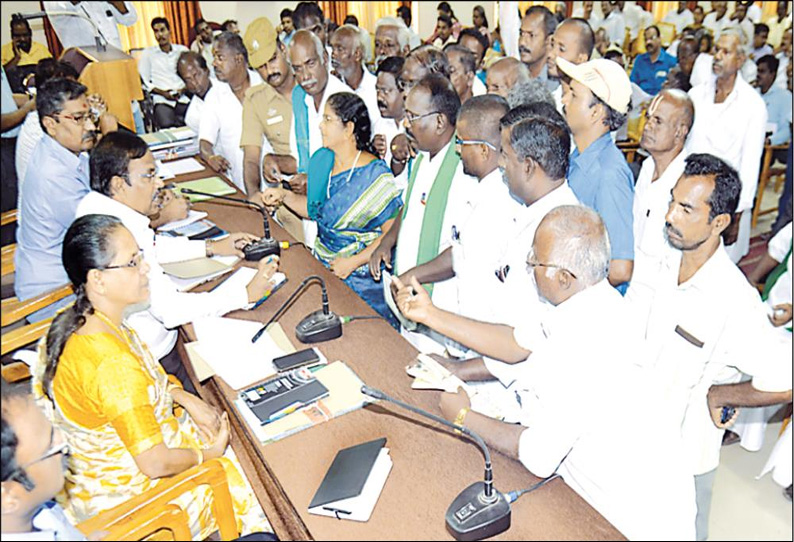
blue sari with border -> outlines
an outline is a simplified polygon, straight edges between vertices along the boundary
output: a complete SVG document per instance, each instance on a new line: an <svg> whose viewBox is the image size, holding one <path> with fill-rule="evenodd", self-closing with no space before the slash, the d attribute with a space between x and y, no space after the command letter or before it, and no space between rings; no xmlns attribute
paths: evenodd
<svg viewBox="0 0 794 542"><path fill-rule="evenodd" d="M333 151L322 147L311 157L308 170L307 205L310 218L318 223L318 234L313 250L316 257L328 268L335 258L352 256L359 253L380 237L383 223L397 216L402 206L401 190L396 185L390 169L383 160L378 159L350 170L331 175L334 159ZM366 263L353 271L344 282L395 328L400 327L383 298L382 284L374 282Z"/></svg>

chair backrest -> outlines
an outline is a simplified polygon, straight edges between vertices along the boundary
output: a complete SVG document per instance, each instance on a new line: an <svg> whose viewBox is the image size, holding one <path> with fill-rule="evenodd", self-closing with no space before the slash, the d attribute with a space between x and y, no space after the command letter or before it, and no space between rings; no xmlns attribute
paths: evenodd
<svg viewBox="0 0 794 542"><path fill-rule="evenodd" d="M42 337L46 335L53 320L52 318L23 326L4 333L0 337L0 355L5 355L26 346L34 343Z"/></svg>
<svg viewBox="0 0 794 542"><path fill-rule="evenodd" d="M174 540L190 540L187 514L170 503L177 497L202 485L209 485L213 495L212 511L222 540L233 540L239 536L236 520L224 465L228 468L233 468L228 458L217 458L203 463L169 479L164 480L154 488L114 508L101 513L77 525L86 536L101 532L105 533L101 540L114 540L119 541L149 539L150 534L164 530L171 531Z"/></svg>
<svg viewBox="0 0 794 542"><path fill-rule="evenodd" d="M660 34L660 39L663 47L669 47L675 39L677 34L676 26L673 23L659 22L654 24L659 28Z"/></svg>
<svg viewBox="0 0 794 542"><path fill-rule="evenodd" d="M13 297L0 301L0 306L2 314L0 317L0 324L4 327L20 321L33 313L67 297L73 293L73 289L71 284L67 284L53 290L43 293L36 297L21 301L17 298Z"/></svg>

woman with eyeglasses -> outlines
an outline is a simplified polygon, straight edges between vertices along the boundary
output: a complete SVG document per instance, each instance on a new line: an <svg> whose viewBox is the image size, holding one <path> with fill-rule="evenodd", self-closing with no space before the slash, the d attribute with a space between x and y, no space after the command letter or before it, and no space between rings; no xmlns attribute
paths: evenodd
<svg viewBox="0 0 794 542"><path fill-rule="evenodd" d="M320 126L324 146L311 157L308 170L307 195L299 195L282 188L267 188L262 195L264 204L270 207L287 206L300 216L318 221L318 235L313 248L314 255L329 268L393 326L397 326L397 320L386 305L381 284L375 282L368 270L367 264L380 236L389 230L402 205L401 193L388 166L379 158L373 146L369 115L362 99L353 93L336 93L328 99Z"/></svg>
<svg viewBox="0 0 794 542"><path fill-rule="evenodd" d="M158 484L159 480L182 472L208 459L224 456L232 460L225 465L238 525L243 533L272 530L229 448L229 421L197 397L184 391L175 379L171 380L134 331L123 322L129 308L149 301L148 267L131 233L114 217L93 214L78 218L66 232L62 252L63 265L75 291L75 302L57 315L40 350L39 362L34 371L34 392L57 427L62 431L71 450L65 486L58 499L72 522L76 524L144 492ZM211 495L206 485L176 500L190 517L193 536L203 540L217 528L211 513Z"/></svg>

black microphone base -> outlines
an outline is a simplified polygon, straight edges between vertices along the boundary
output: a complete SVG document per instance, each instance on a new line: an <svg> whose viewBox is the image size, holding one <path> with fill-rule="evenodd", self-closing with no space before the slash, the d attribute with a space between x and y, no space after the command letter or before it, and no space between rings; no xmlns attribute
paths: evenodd
<svg viewBox="0 0 794 542"><path fill-rule="evenodd" d="M275 255L280 256L281 248L279 242L272 238L264 238L248 244L242 250L245 256L245 260L250 261L258 261L269 255Z"/></svg>
<svg viewBox="0 0 794 542"><path fill-rule="evenodd" d="M325 314L321 309L305 317L296 327L296 337L303 343L313 343L331 340L342 336L342 323L340 317L332 312Z"/></svg>
<svg viewBox="0 0 794 542"><path fill-rule="evenodd" d="M484 493L485 483L481 481L469 486L458 495L448 509L445 516L447 529L457 541L471 541L489 538L503 532L511 526L511 508L504 495L495 489L493 490L494 502L485 502Z"/></svg>

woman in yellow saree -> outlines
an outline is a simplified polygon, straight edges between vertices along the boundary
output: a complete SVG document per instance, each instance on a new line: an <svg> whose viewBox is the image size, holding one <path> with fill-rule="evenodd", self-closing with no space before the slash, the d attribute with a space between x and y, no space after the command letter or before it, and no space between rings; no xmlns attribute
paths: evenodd
<svg viewBox="0 0 794 542"><path fill-rule="evenodd" d="M62 261L75 290L76 302L57 316L40 351L39 362L34 371L34 393L55 425L61 429L72 451L68 459L65 488L57 498L74 524L115 506L157 485L160 479L178 474L205 460L222 456L232 459L233 468L226 469L239 531L244 535L252 532L272 531L229 446L229 421L200 399L184 391L175 380L171 380L123 318L127 307L148 301L148 268L132 235L117 218L101 215L87 215L76 220L65 234ZM190 516L193 539L204 539L216 529L211 510L211 495L208 488L201 487L177 500Z"/></svg>

